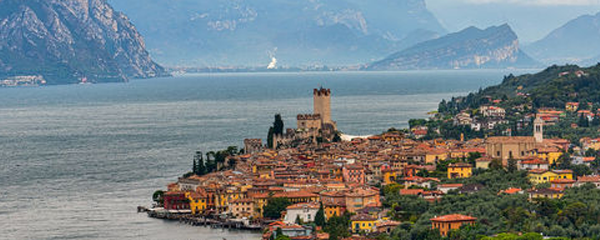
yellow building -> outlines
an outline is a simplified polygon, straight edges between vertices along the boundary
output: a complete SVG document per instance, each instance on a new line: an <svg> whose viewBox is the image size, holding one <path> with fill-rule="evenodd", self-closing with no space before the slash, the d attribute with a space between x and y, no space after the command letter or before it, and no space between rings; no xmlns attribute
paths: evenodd
<svg viewBox="0 0 600 240"><path fill-rule="evenodd" d="M549 182L558 179L568 179L572 180L573 178L573 172L570 170L551 170L537 169L533 169L535 170L530 170L528 175L531 182L536 185L539 184Z"/></svg>
<svg viewBox="0 0 600 240"><path fill-rule="evenodd" d="M547 148L542 148L536 149L533 151L533 155L547 161L551 166L554 162L555 162L562 156L563 152L559 149L555 147L545 147Z"/></svg>
<svg viewBox="0 0 600 240"><path fill-rule="evenodd" d="M556 189L551 188L548 188L544 189L538 189L530 190L529 193L529 198L530 200L534 200L539 198L556 199L560 199L564 195L563 191Z"/></svg>
<svg viewBox="0 0 600 240"><path fill-rule="evenodd" d="M354 233L364 232L368 233L373 232L376 230L376 223L377 219L370 215L366 214L359 214L351 217L351 228Z"/></svg>
<svg viewBox="0 0 600 240"><path fill-rule="evenodd" d="M428 151L425 156L425 163L427 164L431 163L432 164L438 163L436 162L447 160L448 156L448 154L445 150L439 149L433 149L435 150Z"/></svg>
<svg viewBox="0 0 600 240"><path fill-rule="evenodd" d="M472 176L472 167L470 164L466 163L454 163L456 164L452 164L448 165L448 169L447 171L448 177L449 179L460 178L467 178Z"/></svg>
<svg viewBox="0 0 600 240"><path fill-rule="evenodd" d="M397 170L391 169L386 169L382 171L383 175L383 181L385 185L396 183L396 181L400 176L401 175Z"/></svg>
<svg viewBox="0 0 600 240"><path fill-rule="evenodd" d="M189 201L190 205L190 209L192 210L192 214L199 214L206 210L207 208L207 198L206 194L204 194L196 192L187 192L186 191L185 196Z"/></svg>

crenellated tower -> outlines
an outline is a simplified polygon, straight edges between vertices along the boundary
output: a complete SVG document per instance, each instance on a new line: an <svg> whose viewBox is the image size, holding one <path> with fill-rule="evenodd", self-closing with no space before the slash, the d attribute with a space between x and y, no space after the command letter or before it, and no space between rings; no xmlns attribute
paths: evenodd
<svg viewBox="0 0 600 240"><path fill-rule="evenodd" d="M321 116L322 125L329 124L333 124L332 120L331 119L331 93L330 89L325 89L321 87L320 89L314 89L313 93L314 103L314 114L317 114Z"/></svg>

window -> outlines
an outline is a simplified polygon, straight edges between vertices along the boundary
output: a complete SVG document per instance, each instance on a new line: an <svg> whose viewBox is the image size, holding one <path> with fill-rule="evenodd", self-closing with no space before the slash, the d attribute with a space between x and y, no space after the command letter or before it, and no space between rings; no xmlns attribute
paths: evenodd
<svg viewBox="0 0 600 240"><path fill-rule="evenodd" d="M497 154L495 155L500 156L500 151L497 151Z"/></svg>

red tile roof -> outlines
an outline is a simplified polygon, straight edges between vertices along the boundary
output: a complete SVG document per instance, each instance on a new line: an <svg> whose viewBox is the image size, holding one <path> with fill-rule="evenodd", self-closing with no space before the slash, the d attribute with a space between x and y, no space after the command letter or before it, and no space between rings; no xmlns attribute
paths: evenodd
<svg viewBox="0 0 600 240"><path fill-rule="evenodd" d="M436 222L458 222L469 221L473 221L477 220L477 218L469 216L458 214L449 214L451 215L446 215L438 217L432 218L429 220Z"/></svg>

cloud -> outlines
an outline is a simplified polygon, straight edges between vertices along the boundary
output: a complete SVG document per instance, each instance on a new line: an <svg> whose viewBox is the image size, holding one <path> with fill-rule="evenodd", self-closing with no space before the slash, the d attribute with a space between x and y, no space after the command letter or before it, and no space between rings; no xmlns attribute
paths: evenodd
<svg viewBox="0 0 600 240"><path fill-rule="evenodd" d="M600 0L463 0L463 2L474 4L487 4L494 3L522 5L550 6L585 6L600 5Z"/></svg>

